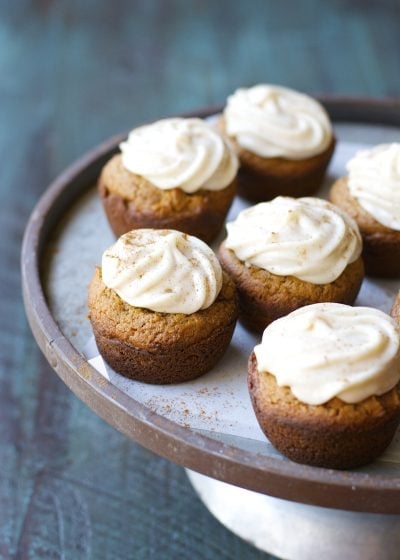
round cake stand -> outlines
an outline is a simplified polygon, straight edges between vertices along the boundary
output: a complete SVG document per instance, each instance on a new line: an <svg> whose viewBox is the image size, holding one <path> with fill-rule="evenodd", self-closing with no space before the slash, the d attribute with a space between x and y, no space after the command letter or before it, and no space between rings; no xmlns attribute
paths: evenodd
<svg viewBox="0 0 400 560"><path fill-rule="evenodd" d="M220 522L234 533L263 551L268 552L286 560L361 560L398 560L400 553L400 515L393 515L362 513L307 505L271 497L225 483L186 469L189 480L206 507Z"/></svg>
<svg viewBox="0 0 400 560"><path fill-rule="evenodd" d="M127 135L120 134L90 152L69 168L49 187L33 211L25 233L22 252L22 278L24 302L29 322L37 342L53 369L71 390L104 420L127 436L156 453L188 469L189 479L205 504L216 517L231 530L259 548L287 559L342 558L347 559L391 559L400 557L400 479L398 462L376 465L357 471L335 471L295 464L278 455L270 448L261 448L245 438L220 437L214 432L188 428L122 390L99 373L87 360L78 339L87 336L90 329L86 316L85 304L87 284L100 256L101 224L104 219L92 188L104 163L117 151L119 142ZM324 98L324 102L341 135L347 136L346 142L373 143L398 140L400 132L400 102L384 101L333 99ZM53 297L58 284L50 286L49 269L53 260L62 257L66 253L60 277L64 283L72 271L75 291L70 310L63 296ZM65 252L70 240L65 239L65 225L85 208L91 210L81 217L82 228L79 232L68 230L74 241L72 252ZM84 243L92 231L98 243L96 254ZM206 117L217 112L220 108L194 112L192 116ZM72 309L80 297L80 304ZM98 205L86 204L92 200Z"/></svg>

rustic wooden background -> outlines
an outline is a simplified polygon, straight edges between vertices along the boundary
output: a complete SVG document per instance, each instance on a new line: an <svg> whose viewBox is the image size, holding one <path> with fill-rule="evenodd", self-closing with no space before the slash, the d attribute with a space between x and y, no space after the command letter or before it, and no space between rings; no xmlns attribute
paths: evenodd
<svg viewBox="0 0 400 560"><path fill-rule="evenodd" d="M190 487L183 470L136 446L99 419L67 390L42 357L27 326L20 294L19 254L24 225L33 206L51 180L76 157L110 135L143 121L223 101L237 86L269 81L316 93L377 96L400 96L400 2L393 1L299 0L199 1L181 0L0 0L0 354L0 558L80 560L85 559L261 559L270 558L229 533L208 513Z"/></svg>

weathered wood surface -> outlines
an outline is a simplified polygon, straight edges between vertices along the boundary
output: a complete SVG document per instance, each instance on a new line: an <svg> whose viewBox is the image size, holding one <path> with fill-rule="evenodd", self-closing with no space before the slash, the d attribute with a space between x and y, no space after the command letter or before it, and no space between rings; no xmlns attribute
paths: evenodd
<svg viewBox="0 0 400 560"><path fill-rule="evenodd" d="M255 0L247 2L232 1L115 0L0 0L0 340L0 559L50 559L259 559L268 557L230 534L207 512L193 492L182 470L133 444L99 419L65 388L42 357L27 327L20 294L19 251L24 225L35 202L52 178L77 156L110 135L145 120L222 101L236 87L268 80L311 92L382 96L400 96L400 5L397 0L354 2L305 0L298 2Z"/></svg>

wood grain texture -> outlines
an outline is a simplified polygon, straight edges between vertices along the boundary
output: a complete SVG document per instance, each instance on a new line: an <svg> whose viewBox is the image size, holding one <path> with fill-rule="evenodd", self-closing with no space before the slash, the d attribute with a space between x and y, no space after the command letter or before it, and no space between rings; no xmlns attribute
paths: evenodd
<svg viewBox="0 0 400 560"><path fill-rule="evenodd" d="M0 283L0 559L111 559L130 558L259 559L268 557L229 533L207 512L193 492L182 470L133 444L96 417L64 387L41 356L26 324L20 293L19 248L25 222L38 197L59 171L84 151L110 135L143 121L209 104L220 103L235 87L266 81L284 84L309 92L400 96L399 70L400 4L395 0L353 2L304 0L300 3L257 0L251 2L162 0L108 2L104 0L0 0L0 248L1 252Z"/></svg>

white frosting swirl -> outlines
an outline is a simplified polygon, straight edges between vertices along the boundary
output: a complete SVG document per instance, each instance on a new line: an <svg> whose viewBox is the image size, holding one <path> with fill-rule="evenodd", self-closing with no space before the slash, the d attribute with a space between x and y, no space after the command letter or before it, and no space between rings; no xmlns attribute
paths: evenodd
<svg viewBox="0 0 400 560"><path fill-rule="evenodd" d="M214 253L204 242L196 238L174 230L137 229L129 232L120 237L114 245L104 252L102 260L102 278L105 285L117 293L124 301L133 306L152 310L157 312L190 314L210 306L218 296L222 285L222 270Z"/></svg>
<svg viewBox="0 0 400 560"><path fill-rule="evenodd" d="M221 190L229 185L236 176L238 168L238 161L232 149L211 125L198 118L171 118L158 121L152 124L139 127L131 131L127 140L120 145L123 164L127 170L144 177L156 187L166 190L178 187L187 193L193 193L201 189L214 191Z"/></svg>
<svg viewBox="0 0 400 560"><path fill-rule="evenodd" d="M400 143L378 145L371 149L361 151L347 163L347 168L349 172L348 187L352 196L357 199L360 205L381 224L389 228L400 231Z"/></svg>
<svg viewBox="0 0 400 560"><path fill-rule="evenodd" d="M319 154L327 149L332 140L332 128L328 115L322 106L314 99L306 95L287 88L271 85L258 85L248 89L239 89L228 98L224 114L226 125L226 130L229 136L235 137L241 147L262 157L281 157L291 160L302 160Z"/></svg>
<svg viewBox="0 0 400 560"><path fill-rule="evenodd" d="M303 307L270 324L264 332L261 344L254 348L259 372L268 372L274 375L279 386L288 386L296 398L305 403L313 405L323 404L335 396L347 403L357 403L373 395L382 395L394 387L400 378L399 335L394 320L380 310L364 307L354 307L333 303L323 303Z"/></svg>
<svg viewBox="0 0 400 560"><path fill-rule="evenodd" d="M227 224L228 235L224 245L233 251L239 260L248 266L253 265L280 276L294 276L301 280L316 284L324 284L332 282L340 276L348 264L355 261L361 255L362 243L357 225L349 216L332 204L321 199L309 197L297 199L286 197L278 197L271 201L260 203L241 212L235 221Z"/></svg>

